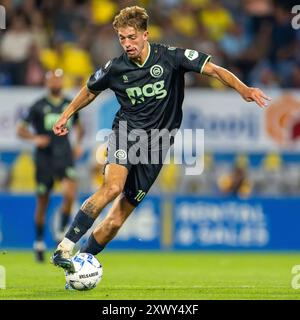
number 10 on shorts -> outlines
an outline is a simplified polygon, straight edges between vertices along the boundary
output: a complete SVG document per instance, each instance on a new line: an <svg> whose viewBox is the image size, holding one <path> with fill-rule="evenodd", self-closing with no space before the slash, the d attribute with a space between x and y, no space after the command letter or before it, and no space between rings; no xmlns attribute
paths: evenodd
<svg viewBox="0 0 300 320"><path fill-rule="evenodd" d="M143 192L143 190L138 190L138 193L134 199L139 202L145 197L146 193L147 192Z"/></svg>

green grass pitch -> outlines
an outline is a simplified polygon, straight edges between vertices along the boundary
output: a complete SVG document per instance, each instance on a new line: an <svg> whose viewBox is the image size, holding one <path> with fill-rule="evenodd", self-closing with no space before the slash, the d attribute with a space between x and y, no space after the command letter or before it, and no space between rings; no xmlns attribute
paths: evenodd
<svg viewBox="0 0 300 320"><path fill-rule="evenodd" d="M35 263L31 252L21 252L9 251L5 254L0 253L0 264L6 268L6 289L0 290L0 299L65 299L80 299L115 300L130 299L155 300L170 299L174 300L187 299L197 300L234 299L300 299L300 290L292 289L291 282L293 276L291 272L293 266L300 264L300 253L248 253L164 252L118 252L108 250L97 256L103 266L103 278L97 288L87 292L69 291L64 290L64 275L62 270L53 266L49 263L41 264ZM46 258L49 259L50 252Z"/></svg>

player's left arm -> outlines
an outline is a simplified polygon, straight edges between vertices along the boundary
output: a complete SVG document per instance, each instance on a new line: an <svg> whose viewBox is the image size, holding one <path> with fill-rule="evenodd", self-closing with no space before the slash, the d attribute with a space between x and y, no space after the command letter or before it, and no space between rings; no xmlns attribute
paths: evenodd
<svg viewBox="0 0 300 320"><path fill-rule="evenodd" d="M224 84L229 87L231 87L237 91L241 95L245 101L250 102L254 101L261 107L266 107L268 103L264 100L270 101L272 99L266 95L263 91L258 88L249 87L245 84L239 79L233 73L226 69L210 62L207 62L202 69L202 73L213 77L218 79Z"/></svg>

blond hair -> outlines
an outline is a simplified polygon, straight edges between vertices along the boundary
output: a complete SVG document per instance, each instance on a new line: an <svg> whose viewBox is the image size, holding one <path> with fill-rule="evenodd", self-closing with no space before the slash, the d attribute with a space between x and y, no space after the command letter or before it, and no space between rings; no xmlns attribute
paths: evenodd
<svg viewBox="0 0 300 320"><path fill-rule="evenodd" d="M148 21L149 17L145 9L141 7L137 6L130 6L132 7L127 7L121 10L120 12L115 18L113 22L113 27L117 32L119 28L132 27L139 31L146 31L148 26Z"/></svg>

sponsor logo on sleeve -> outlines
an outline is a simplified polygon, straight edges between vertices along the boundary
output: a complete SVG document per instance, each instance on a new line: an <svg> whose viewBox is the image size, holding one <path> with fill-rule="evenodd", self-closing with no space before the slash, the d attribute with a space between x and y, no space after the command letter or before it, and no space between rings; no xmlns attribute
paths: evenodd
<svg viewBox="0 0 300 320"><path fill-rule="evenodd" d="M189 49L186 49L184 53L184 54L187 58L188 59L191 61L196 60L194 59L198 58L199 55L197 51Z"/></svg>

